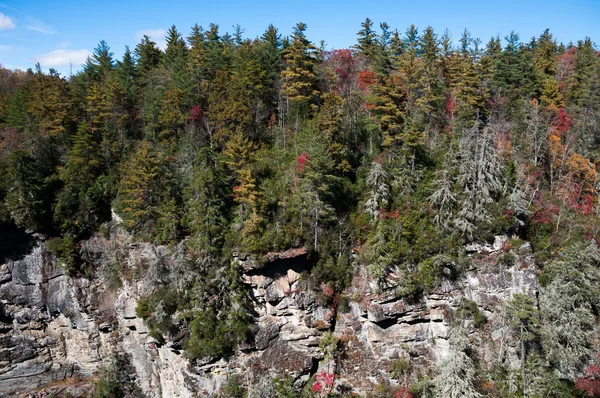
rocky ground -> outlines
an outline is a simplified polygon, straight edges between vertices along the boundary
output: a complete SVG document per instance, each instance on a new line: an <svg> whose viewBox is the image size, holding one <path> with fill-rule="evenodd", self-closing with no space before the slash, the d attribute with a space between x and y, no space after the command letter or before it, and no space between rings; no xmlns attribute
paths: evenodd
<svg viewBox="0 0 600 398"><path fill-rule="evenodd" d="M527 292L534 296L537 291L536 268L529 244L523 242L512 248L507 238L499 235L493 245L471 245L468 249L472 264L460 280L444 282L438 289L414 303L397 298L392 289L381 292L360 264L343 302L332 300L325 289L308 289L301 275L306 267L304 249L271 254L264 266L259 266L249 259L234 257L245 270L244 279L252 293L257 319L257 331L254 341L243 345L233 358L202 361L189 365L177 340L160 344L150 336L144 322L135 316L136 301L153 287L147 271L157 267L169 270L181 254L180 250L131 242L125 234L116 234L107 239L95 236L81 247L96 271L88 277L70 278L54 257L46 252L43 237L32 237L24 249L5 257L0 269L0 396L37 396L58 395L85 396L93 387L104 365L111 361L130 396L165 397L211 396L232 374L240 374L246 381L265 372L289 374L299 386L316 373L336 371L335 389L363 394L372 391L379 382L392 382L389 365L399 358L410 358L414 369L426 372L435 361L447 354L449 326L454 322L463 322L484 366L499 361L517 364L516 347L504 322L504 306L513 293ZM456 319L463 298L475 301L478 310L489 320L477 329L471 319ZM111 259L116 255L128 274L120 287L111 287L106 276ZM333 354L321 342L331 332L338 342ZM499 260L507 253L514 253L514 264L507 266Z"/></svg>

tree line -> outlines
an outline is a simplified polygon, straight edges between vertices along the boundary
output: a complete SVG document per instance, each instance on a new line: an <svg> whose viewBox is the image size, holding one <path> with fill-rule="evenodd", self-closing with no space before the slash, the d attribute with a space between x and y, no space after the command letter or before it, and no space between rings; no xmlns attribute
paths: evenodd
<svg viewBox="0 0 600 398"><path fill-rule="evenodd" d="M446 32L411 25L404 33L366 19L357 34L357 43L350 49L328 50L309 41L305 23L298 23L286 38L271 24L259 38L247 39L238 25L230 35L211 23L207 30L196 24L186 38L174 25L168 30L164 52L147 35L117 61L106 42L102 40L79 72L68 79L52 69L44 74L39 64L26 71L0 71L0 221L51 235L47 246L75 273L86 273L78 242L106 228L114 211L135 239L172 246L185 241L185 260L179 273L173 272L137 308L159 338L177 328L170 316L180 309L184 314L189 358L227 355L252 334L252 314L238 265L231 262L232 251L259 257L272 251L306 247L312 267L309 277L312 287L326 286L338 295L347 287L359 261L383 289L389 288L389 272L398 271L397 295L416 301L446 278L456 278L466 267L465 243L490 240L500 232L529 241L542 268L540 305L517 296L515 330L523 343L523 370L527 364L525 352L539 353L537 372L550 379L554 368L563 380L576 380L593 358L592 335L598 307L592 288L598 265L596 242L599 228L598 173L600 134L600 58L590 38L566 45L557 42L548 29L524 43L516 32L484 42L465 31L456 41ZM468 363L468 357L457 355L454 365ZM520 380L528 397L527 380L524 369ZM562 283L580 277L581 284ZM566 307L580 311L576 318Z"/></svg>

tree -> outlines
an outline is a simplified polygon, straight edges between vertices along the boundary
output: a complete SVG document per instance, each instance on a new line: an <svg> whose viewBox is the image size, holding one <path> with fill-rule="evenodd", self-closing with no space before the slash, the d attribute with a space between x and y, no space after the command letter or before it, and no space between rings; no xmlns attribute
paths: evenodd
<svg viewBox="0 0 600 398"><path fill-rule="evenodd" d="M444 83L442 79L442 75L439 43L436 35L432 27L427 27L421 36L419 45L422 51L423 67L419 82L420 89L421 93L416 101L416 104L427 118L428 128L432 128L434 123L439 120L440 116L435 114L441 107L444 97Z"/></svg>
<svg viewBox="0 0 600 398"><path fill-rule="evenodd" d="M177 208L177 195L174 175L169 163L169 159L148 141L142 141L138 146L128 161L122 164L122 174L116 204L117 211L123 219L124 226L141 239L152 239L159 243L172 243L177 236L179 220Z"/></svg>
<svg viewBox="0 0 600 398"><path fill-rule="evenodd" d="M509 325L518 336L521 347L521 367L523 382L523 396L527 396L527 381L525 368L526 352L526 347L527 343L534 341L538 338L540 325L539 313L532 298L525 294L518 293L513 296L507 305L506 313Z"/></svg>
<svg viewBox="0 0 600 398"><path fill-rule="evenodd" d="M45 75L41 73L36 73L33 77L33 82L31 88L31 95L28 109L34 119L34 125L38 130L38 137L50 139L50 143L53 144L60 140L64 141L67 139L68 127L72 118L72 113L73 99L70 88L65 79L57 75Z"/></svg>
<svg viewBox="0 0 600 398"><path fill-rule="evenodd" d="M598 105L598 95L594 89L596 86L595 77L598 76L598 65L599 61L594 49L590 38L587 38L583 41L578 41L577 50L574 66L574 71L569 82L570 83L569 98L576 106L587 108L591 108Z"/></svg>
<svg viewBox="0 0 600 398"><path fill-rule="evenodd" d="M188 73L188 49L181 35L174 25L167 31L165 39L167 46L165 50L164 57L162 58L163 64L169 75L171 83L170 86L182 92L184 96L183 98L187 100L187 96L191 90L191 82Z"/></svg>
<svg viewBox="0 0 600 398"><path fill-rule="evenodd" d="M84 67L84 71L88 76L90 80L96 82L106 80L109 73L114 67L113 53L110 50L110 48L105 40L101 40L96 48L95 48L91 58L88 58Z"/></svg>
<svg viewBox="0 0 600 398"><path fill-rule="evenodd" d="M281 35L276 27L271 24L263 34L258 47L258 60L261 69L265 74L264 79L265 81L262 96L262 101L267 107L271 115L276 111L277 103L277 93L282 65L282 51L283 45Z"/></svg>
<svg viewBox="0 0 600 398"><path fill-rule="evenodd" d="M435 396L439 397L456 398L477 398L482 396L474 387L476 372L472 359L464 352L467 347L463 337L459 335L460 331L454 331L450 340L450 351L446 358L441 360L437 365L438 375L434 378L435 392Z"/></svg>
<svg viewBox="0 0 600 398"><path fill-rule="evenodd" d="M155 68L160 64L161 60L162 54L159 48L157 47L155 42L151 40L149 36L144 35L139 44L136 45L134 52L137 58L137 65L139 70L141 74L146 74Z"/></svg>
<svg viewBox="0 0 600 398"><path fill-rule="evenodd" d="M373 28L373 23L368 17L361 24L362 29L357 33L358 37L358 42L354 47L358 52L366 58L370 63L374 64L377 51L377 35Z"/></svg>
<svg viewBox="0 0 600 398"><path fill-rule="evenodd" d="M366 179L366 184L371 190L369 198L365 203L365 208L368 214L371 218L371 223L375 223L380 214L380 210L386 208L390 195L390 188L387 181L389 176L380 163L374 162L373 161L372 166Z"/></svg>
<svg viewBox="0 0 600 398"><path fill-rule="evenodd" d="M224 244L224 239L228 221L226 217L229 202L228 195L229 186L223 160L220 155L209 148L202 148L198 153L196 163L184 193L185 203L185 222L191 235L188 245L203 261L213 261L219 257Z"/></svg>
<svg viewBox="0 0 600 398"><path fill-rule="evenodd" d="M576 382L575 386L577 390L585 392L587 396L592 397L600 397L600 367L594 364L593 364L585 369L583 377L579 377Z"/></svg>
<svg viewBox="0 0 600 398"><path fill-rule="evenodd" d="M377 122L382 135L381 145L384 147L389 147L397 145L401 145L401 135L404 127L406 106L406 94L404 90L401 90L398 76L392 75L387 77L379 75L377 79L377 83L373 88L368 98L372 110L376 117Z"/></svg>
<svg viewBox="0 0 600 398"><path fill-rule="evenodd" d="M537 40L532 52L532 61L539 81L543 83L547 79L554 79L557 71L556 57L558 52L558 47L549 29L546 29Z"/></svg>
<svg viewBox="0 0 600 398"><path fill-rule="evenodd" d="M199 270L199 275L193 288L191 300L192 310L186 315L191 318L190 327L190 337L186 349L186 356L192 360L198 358L213 358L232 355L236 346L250 337L252 320L248 294L242 283L239 271L236 265L224 257L215 263L211 263Z"/></svg>
<svg viewBox="0 0 600 398"><path fill-rule="evenodd" d="M103 186L107 180L101 176L102 170L102 159L98 142L94 137L87 123L83 122L79 127L74 139L74 143L68 157L67 163L61 171L59 176L64 185L57 197L54 207L54 219L61 231L77 236L83 233L94 229L102 222L110 217L110 208L107 196L108 187Z"/></svg>
<svg viewBox="0 0 600 398"><path fill-rule="evenodd" d="M317 48L305 37L306 24L300 22L294 27L292 36L291 45L284 50L283 55L285 67L280 76L282 81L282 92L289 104L288 106L296 109L296 118L302 113L309 112L318 99L319 92L316 85L316 76L314 70L316 62L315 53Z"/></svg>
<svg viewBox="0 0 600 398"><path fill-rule="evenodd" d="M44 189L43 179L35 159L31 155L24 151L16 151L8 157L8 170L6 174L8 178L7 191L5 199L5 206L11 218L17 226L34 230L42 230L45 226L44 218L47 216L44 204L44 198L45 194Z"/></svg>
<svg viewBox="0 0 600 398"><path fill-rule="evenodd" d="M579 244L566 248L558 259L554 260L548 267L546 271L546 278L551 282L541 290L540 301L540 307L543 321L541 330L542 346L550 363L558 370L563 377L573 380L579 376L592 357L591 340L595 325L595 318L594 314L598 305L600 278L600 256L594 243L587 245Z"/></svg>
<svg viewBox="0 0 600 398"><path fill-rule="evenodd" d="M503 51L495 57L495 61L493 71L493 82L492 86L497 94L508 99L505 108L510 116L514 119L519 119L523 102L536 95L539 89L533 65L529 60L530 54L526 47L522 45L518 33L512 32L505 38L507 44Z"/></svg>
<svg viewBox="0 0 600 398"><path fill-rule="evenodd" d="M118 79L126 93L128 109L130 116L133 111L134 105L137 99L138 93L138 83L139 74L134 54L130 50L128 46L126 46L125 52L121 61L117 61L117 64L116 68Z"/></svg>
<svg viewBox="0 0 600 398"><path fill-rule="evenodd" d="M446 230L450 230L452 226L452 216L454 209L454 207L457 201L453 191L453 186L454 182L451 177L449 171L444 169L437 172L440 177L435 181L436 189L428 199L431 204L437 208L437 213L433 220L434 223Z"/></svg>
<svg viewBox="0 0 600 398"><path fill-rule="evenodd" d="M479 125L464 130L459 145L459 150L457 154L458 171L457 182L462 191L459 200L460 209L455 219L454 224L463 235L471 239L476 228L492 221L491 215L488 206L499 198L504 192L503 168L497 157L492 141L491 133L487 130L479 133Z"/></svg>

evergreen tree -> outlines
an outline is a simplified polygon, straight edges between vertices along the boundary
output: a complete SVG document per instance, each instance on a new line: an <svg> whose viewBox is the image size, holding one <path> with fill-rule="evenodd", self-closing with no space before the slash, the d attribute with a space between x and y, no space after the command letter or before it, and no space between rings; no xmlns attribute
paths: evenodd
<svg viewBox="0 0 600 398"><path fill-rule="evenodd" d="M130 158L122 167L122 174L116 204L117 210L123 219L124 226L141 239L152 239L159 243L172 243L177 235L179 222L175 178L167 158L147 141L142 141Z"/></svg>
<svg viewBox="0 0 600 398"><path fill-rule="evenodd" d="M479 132L479 125L475 126L464 131L460 141L460 147L457 160L458 165L458 173L457 182L462 191L459 199L460 207L454 223L461 233L471 239L475 230L479 226L491 223L492 219L488 206L496 200L504 193L503 170L502 164L498 160L491 139L490 131Z"/></svg>
<svg viewBox="0 0 600 398"><path fill-rule="evenodd" d="M140 74L146 74L155 68L159 66L162 56L161 50L157 47L155 42L151 40L147 35L144 35L140 42L136 47L134 52L137 58L137 64Z"/></svg>
<svg viewBox="0 0 600 398"><path fill-rule="evenodd" d="M401 144L401 133L404 126L405 118L405 106L406 102L405 91L400 88L398 78L394 76L381 76L377 79L377 83L373 88L369 98L373 113L375 114L382 136L381 146L386 147Z"/></svg>
<svg viewBox="0 0 600 398"><path fill-rule="evenodd" d="M136 60L133 53L130 50L128 46L126 46L122 61L117 61L117 65L116 67L118 79L126 94L129 113L131 117L138 93L137 94L138 84L138 69L136 64Z"/></svg>
<svg viewBox="0 0 600 398"><path fill-rule="evenodd" d="M381 209L386 209L388 202L390 193L390 189L387 181L389 177L386 171L385 171L380 163L374 162L373 161L371 169L366 179L366 184L371 190L369 198L365 203L365 208L368 214L371 218L371 223L375 222L379 216Z"/></svg>
<svg viewBox="0 0 600 398"><path fill-rule="evenodd" d="M534 341L538 338L540 323L539 314L535 304L534 300L525 294L515 294L509 302L506 311L509 326L514 330L517 335L520 342L521 360L521 367L523 383L523 396L527 396L528 385L525 368L527 352L527 343Z"/></svg>
<svg viewBox="0 0 600 398"><path fill-rule="evenodd" d="M269 113L272 114L276 111L277 103L277 94L279 82L279 78L282 66L282 51L283 45L281 35L276 27L271 24L262 35L258 49L258 61L262 70L265 74L265 80L262 101L267 107Z"/></svg>
<svg viewBox="0 0 600 398"><path fill-rule="evenodd" d="M584 41L578 41L577 54L575 59L574 72L570 80L570 100L579 107L586 108L596 108L598 105L598 95L595 89L596 85L596 78L598 75L598 66L599 62L590 39L588 38Z"/></svg>
<svg viewBox="0 0 600 398"><path fill-rule="evenodd" d="M589 245L579 244L565 249L561 256L550 264L545 272L546 278L550 283L541 291L540 300L540 308L543 322L541 330L542 344L546 357L563 377L573 380L580 375L592 356L591 341L595 325L595 315L599 302L600 270L599 272L600 258L597 246L593 243Z"/></svg>
<svg viewBox="0 0 600 398"><path fill-rule="evenodd" d="M181 35L174 25L167 31L166 38L166 47L163 59L162 58L163 64L169 75L171 82L171 86L183 93L186 100L191 90L191 82L188 73L188 49Z"/></svg>
<svg viewBox="0 0 600 398"><path fill-rule="evenodd" d="M94 50L92 57L88 58L84 67L84 73L86 73L91 81L96 82L101 81L106 79L110 71L113 69L114 65L113 54L105 40L101 40L97 47Z"/></svg>
<svg viewBox="0 0 600 398"><path fill-rule="evenodd" d="M209 148L202 148L198 154L197 163L193 170L185 191L185 221L191 236L188 246L197 253L198 257L203 261L213 261L220 257L228 221L226 218L228 201L228 181L223 162L219 155Z"/></svg>
<svg viewBox="0 0 600 398"><path fill-rule="evenodd" d="M43 179L35 160L31 155L23 151L16 151L8 156L8 169L6 175L8 178L8 188L5 199L5 206L11 218L17 226L34 230L43 230L46 226L45 220L48 215L45 203L44 197L46 193L44 189Z"/></svg>
<svg viewBox="0 0 600 398"><path fill-rule="evenodd" d="M431 27L427 27L420 38L420 43L419 45L422 50L423 67L421 75L419 80L420 92L419 98L415 101L420 110L426 117L429 128L431 128L435 121L439 121L441 115L435 114L441 107L444 96L444 90L442 76L440 53L440 49L437 36Z"/></svg>
<svg viewBox="0 0 600 398"><path fill-rule="evenodd" d="M315 53L317 48L305 37L306 24L300 22L294 28L290 46L284 50L285 69L281 73L282 86L281 89L283 94L288 102L288 107L295 108L297 117L302 113L306 112L311 110L311 105L315 105L319 94L316 84L316 77L314 69L316 62Z"/></svg>
<svg viewBox="0 0 600 398"><path fill-rule="evenodd" d="M110 214L109 202L106 197L106 189L103 185L107 180L101 177L102 161L99 144L91 132L88 124L84 122L79 126L78 131L73 140L74 144L69 154L67 163L60 174L60 178L64 185L57 197L53 214L56 224L60 226L60 230L76 236L94 229L102 222L109 218Z"/></svg>
<svg viewBox="0 0 600 398"><path fill-rule="evenodd" d="M467 346L465 342L465 338L460 335L461 331L455 331L451 334L450 345L450 352L445 359L443 359L437 364L438 374L434 379L435 391L436 397L461 398L477 398L482 396L474 387L476 372L472 359L465 353Z"/></svg>
<svg viewBox="0 0 600 398"><path fill-rule="evenodd" d="M377 52L377 35L373 28L373 23L368 17L361 24L362 29L357 33L358 37L358 43L353 47L371 63L374 64Z"/></svg>

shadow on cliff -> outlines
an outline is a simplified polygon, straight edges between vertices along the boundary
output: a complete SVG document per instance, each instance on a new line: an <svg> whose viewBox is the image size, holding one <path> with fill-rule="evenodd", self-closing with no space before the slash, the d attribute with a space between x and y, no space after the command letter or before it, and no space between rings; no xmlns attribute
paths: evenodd
<svg viewBox="0 0 600 398"><path fill-rule="evenodd" d="M268 262L262 268L250 270L245 274L249 276L260 275L275 279L279 277L287 275L288 270L292 270L299 274L305 271L309 271L313 267L305 253L297 256L288 258L278 259Z"/></svg>
<svg viewBox="0 0 600 398"><path fill-rule="evenodd" d="M4 264L9 260L13 260L13 261L21 259L31 251L35 243L31 236L25 232L25 230L17 227L13 224L4 223L0 223L0 264Z"/></svg>

